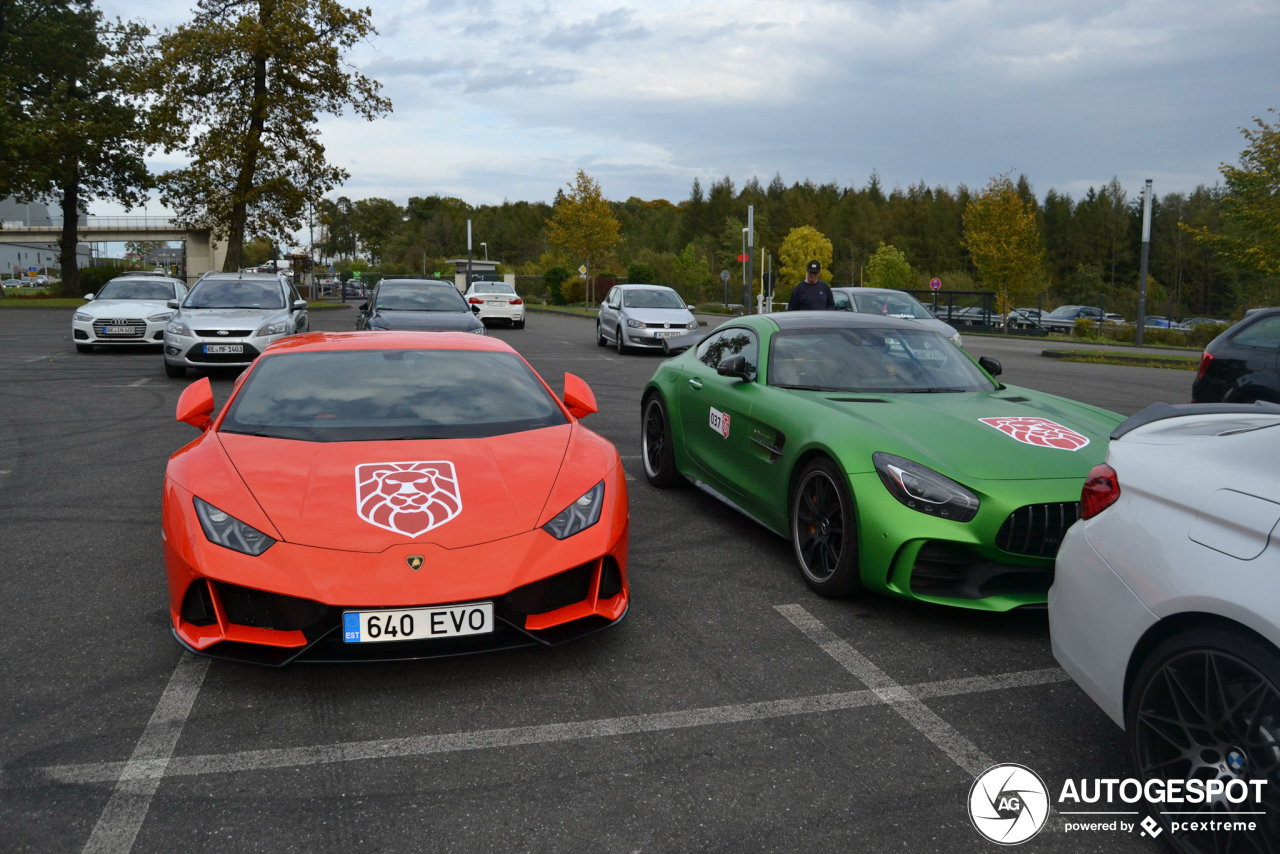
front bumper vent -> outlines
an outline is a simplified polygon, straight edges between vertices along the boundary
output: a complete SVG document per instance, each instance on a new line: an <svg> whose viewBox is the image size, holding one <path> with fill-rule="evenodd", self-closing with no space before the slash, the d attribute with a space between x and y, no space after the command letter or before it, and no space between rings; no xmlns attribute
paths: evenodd
<svg viewBox="0 0 1280 854"><path fill-rule="evenodd" d="M996 536L996 544L1001 550L1015 554L1046 558L1055 557L1066 532L1080 517L1080 506L1078 502L1063 502L1059 503L1028 505L1015 510L1003 523Z"/></svg>

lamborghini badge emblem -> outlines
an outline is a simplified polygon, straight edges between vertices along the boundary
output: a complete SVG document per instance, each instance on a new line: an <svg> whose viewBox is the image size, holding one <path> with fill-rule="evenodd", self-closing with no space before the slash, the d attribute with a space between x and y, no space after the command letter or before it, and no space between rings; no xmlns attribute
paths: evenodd
<svg viewBox="0 0 1280 854"><path fill-rule="evenodd" d="M424 558L422 555L411 555L406 557L406 561L411 569L416 572L423 566Z"/></svg>

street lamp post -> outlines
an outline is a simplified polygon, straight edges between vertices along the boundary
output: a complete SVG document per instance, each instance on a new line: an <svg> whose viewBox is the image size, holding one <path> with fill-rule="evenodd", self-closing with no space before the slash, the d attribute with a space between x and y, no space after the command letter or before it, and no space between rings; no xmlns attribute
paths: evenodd
<svg viewBox="0 0 1280 854"><path fill-rule="evenodd" d="M746 227L742 227L742 253L741 257L742 269L742 274L744 285L748 282L746 268L747 238L749 229ZM748 309L744 300L744 313L747 313Z"/></svg>
<svg viewBox="0 0 1280 854"><path fill-rule="evenodd" d="M487 242L480 242L480 246L484 247L485 253L485 259L486 263L489 260L487 250Z"/></svg>

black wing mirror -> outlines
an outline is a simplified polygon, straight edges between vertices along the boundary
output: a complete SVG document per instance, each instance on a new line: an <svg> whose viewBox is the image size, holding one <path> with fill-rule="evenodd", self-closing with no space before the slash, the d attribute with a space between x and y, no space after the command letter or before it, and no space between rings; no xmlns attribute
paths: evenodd
<svg viewBox="0 0 1280 854"><path fill-rule="evenodd" d="M472 312L477 315L479 314L481 309L479 305L472 304L470 307Z"/></svg>
<svg viewBox="0 0 1280 854"><path fill-rule="evenodd" d="M362 312L366 312L369 307L369 302L365 302L359 305L358 310Z"/></svg>
<svg viewBox="0 0 1280 854"><path fill-rule="evenodd" d="M981 356L978 361L979 366L988 373L991 377L999 376L1002 372L1002 365L997 359L987 356Z"/></svg>
<svg viewBox="0 0 1280 854"><path fill-rule="evenodd" d="M748 364L744 356L740 354L735 354L727 357L720 361L717 367L717 373L722 376L730 376L745 380L750 380Z"/></svg>

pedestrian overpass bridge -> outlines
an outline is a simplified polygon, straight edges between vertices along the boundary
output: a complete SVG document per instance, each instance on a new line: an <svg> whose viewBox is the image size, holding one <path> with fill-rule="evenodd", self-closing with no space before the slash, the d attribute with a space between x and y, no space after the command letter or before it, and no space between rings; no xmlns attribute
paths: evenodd
<svg viewBox="0 0 1280 854"><path fill-rule="evenodd" d="M220 270L226 255L226 244L213 241L211 229L185 226L170 218L158 217L102 217L86 216L80 218L77 228L77 240L82 243L105 242L134 242L155 241L180 242L185 245L187 282L193 282L209 270ZM50 218L50 225L30 225L20 222L6 222L0 230L0 244L56 244L61 240L62 228L60 218Z"/></svg>

